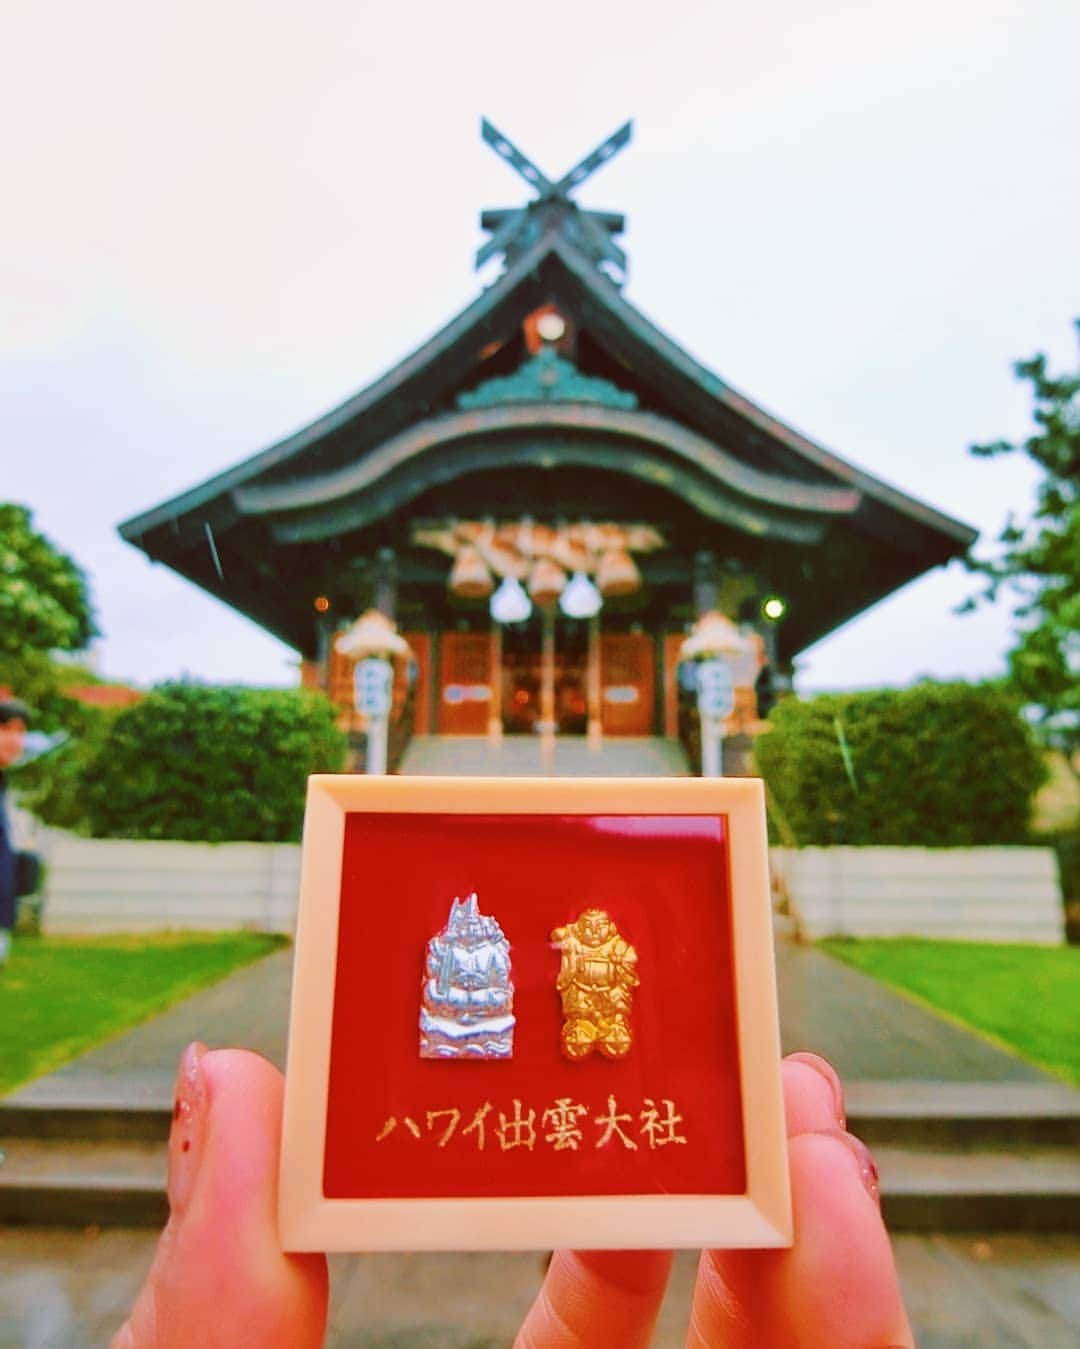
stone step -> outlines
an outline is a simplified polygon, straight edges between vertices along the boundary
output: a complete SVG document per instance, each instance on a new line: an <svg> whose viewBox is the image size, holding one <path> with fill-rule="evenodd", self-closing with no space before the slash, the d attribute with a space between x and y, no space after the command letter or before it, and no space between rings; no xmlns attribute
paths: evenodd
<svg viewBox="0 0 1080 1349"><path fill-rule="evenodd" d="M857 1082L848 1084L846 1094L849 1128L872 1147L894 1144L945 1148L996 1147L1007 1149L1052 1145L1080 1148L1080 1092L1054 1081L974 1083L909 1080L904 1082Z"/></svg>
<svg viewBox="0 0 1080 1349"><path fill-rule="evenodd" d="M496 742L477 736L417 736L410 742L398 771L405 775L439 776L469 774L484 776L658 777L685 776L690 772L684 749L677 740L660 737L605 737L599 745L590 744L584 736L557 736L552 761L546 761L539 736L509 735Z"/></svg>
<svg viewBox="0 0 1080 1349"><path fill-rule="evenodd" d="M891 1230L951 1232L983 1230L1080 1232L1080 1157L1073 1148L974 1149L968 1152L930 1148L874 1147L874 1153L880 1173L884 1214Z"/></svg>
<svg viewBox="0 0 1080 1349"><path fill-rule="evenodd" d="M88 1141L161 1142L167 1139L171 1118L170 1109L163 1104L116 1100L98 1101L83 1098L43 1102L21 1100L9 1097L0 1101L0 1139L26 1139Z"/></svg>
<svg viewBox="0 0 1080 1349"><path fill-rule="evenodd" d="M975 1149L964 1151L886 1145L874 1148L880 1171L886 1220L894 1231L1080 1231L1080 1158L1072 1148ZM161 1226L166 1214L165 1184L166 1152L163 1142L74 1141L69 1139L9 1138L0 1141L5 1157L0 1167L0 1224L32 1224L42 1226Z"/></svg>
<svg viewBox="0 0 1080 1349"><path fill-rule="evenodd" d="M952 1083L916 1081L900 1082L853 1082L845 1088L850 1129L871 1145L933 1145L944 1147L1051 1145L1080 1147L1080 1092L1053 1082ZM0 1137L42 1139L163 1141L169 1133L170 1107L165 1101L98 1099L84 1095L62 1097L55 1093L47 1100L33 1100L17 1094L0 1100Z"/></svg>
<svg viewBox="0 0 1080 1349"><path fill-rule="evenodd" d="M114 1226L159 1227L164 1223L168 1209L165 1191L166 1149L164 1142L81 1142L63 1139L0 1138L0 1226L16 1224L47 1226Z"/></svg>

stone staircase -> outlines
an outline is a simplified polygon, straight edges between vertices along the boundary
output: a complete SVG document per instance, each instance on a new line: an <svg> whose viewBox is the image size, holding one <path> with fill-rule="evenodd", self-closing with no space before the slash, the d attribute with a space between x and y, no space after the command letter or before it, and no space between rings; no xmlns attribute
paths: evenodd
<svg viewBox="0 0 1080 1349"><path fill-rule="evenodd" d="M622 777L652 777L685 776L691 771L679 741L661 737L609 737L592 747L584 737L557 737L552 763L545 763L539 737L505 736L499 741L470 736L417 736L410 742L399 771L408 775L428 775Z"/></svg>
<svg viewBox="0 0 1080 1349"><path fill-rule="evenodd" d="M1080 1094L1053 1083L919 1083L855 1082L848 1087L849 1127L873 1148L880 1169L886 1218L892 1231L981 1232L1080 1231ZM0 1100L0 1224L160 1227L166 1215L165 1176L169 1107L137 1101L20 1103Z"/></svg>
<svg viewBox="0 0 1080 1349"><path fill-rule="evenodd" d="M812 1048L834 1062L846 1083L850 1128L873 1148L880 1167L886 1216L894 1232L1080 1232L1080 1093L968 1031L927 1011L824 953L781 937L777 943L782 1042L785 1052ZM168 1011L0 1100L0 1224L158 1227L166 1216L164 1181L173 1076L181 1048L195 1037L246 1046L282 1065L291 979L291 952L279 951L177 1004Z"/></svg>

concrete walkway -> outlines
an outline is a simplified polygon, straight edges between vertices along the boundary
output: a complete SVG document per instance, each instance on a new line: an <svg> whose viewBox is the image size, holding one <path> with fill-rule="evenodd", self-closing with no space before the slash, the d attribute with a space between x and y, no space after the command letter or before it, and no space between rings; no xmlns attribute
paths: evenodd
<svg viewBox="0 0 1080 1349"><path fill-rule="evenodd" d="M1049 1082L1047 1075L981 1037L930 1012L868 976L811 947L781 941L776 945L782 1039L785 1052L807 1048L823 1055L851 1082L928 1080L953 1083Z"/></svg>
<svg viewBox="0 0 1080 1349"><path fill-rule="evenodd" d="M3 1099L7 1103L54 1104L94 1107L113 1104L121 1107L170 1104L178 1057L189 1042L200 1039L214 1047L234 1046L252 1049L284 1068L292 961L292 949L283 949L241 969L219 983L192 995L153 1019L117 1037Z"/></svg>
<svg viewBox="0 0 1080 1349"><path fill-rule="evenodd" d="M921 1082L1043 1084L1048 1091L1057 1086L1047 1075L973 1034L939 1018L859 972L814 949L783 941L777 944L782 1040L785 1052L809 1048L829 1058L858 1095L859 1084ZM149 1022L113 1040L6 1098L8 1102L86 1104L158 1104L170 1101L176 1062L186 1043L199 1038L214 1046L233 1045L251 1048L284 1066L291 971L291 950L273 954L188 999Z"/></svg>

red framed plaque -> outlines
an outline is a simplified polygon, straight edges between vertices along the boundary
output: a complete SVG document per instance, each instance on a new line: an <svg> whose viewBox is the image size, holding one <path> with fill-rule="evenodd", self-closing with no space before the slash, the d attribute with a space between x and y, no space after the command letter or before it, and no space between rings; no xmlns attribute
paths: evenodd
<svg viewBox="0 0 1080 1349"><path fill-rule="evenodd" d="M758 780L427 779L313 776L308 791L289 1044L280 1195L280 1233L286 1250L620 1248L788 1245L791 1227L762 786Z"/></svg>

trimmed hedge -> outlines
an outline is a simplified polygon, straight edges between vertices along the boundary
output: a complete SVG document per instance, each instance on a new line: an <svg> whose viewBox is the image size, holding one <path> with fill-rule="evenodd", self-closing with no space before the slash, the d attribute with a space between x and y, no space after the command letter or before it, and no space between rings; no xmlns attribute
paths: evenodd
<svg viewBox="0 0 1080 1349"><path fill-rule="evenodd" d="M336 710L322 694L307 691L205 686L185 683L161 685L136 705L115 716L81 774L86 820L92 836L213 842L236 841L297 841L300 836L308 774L341 770L347 742L335 724Z"/></svg>
<svg viewBox="0 0 1080 1349"><path fill-rule="evenodd" d="M1042 756L1013 699L998 685L939 684L926 682L904 689L817 696L809 701L785 699L772 711L771 728L755 742L756 759L783 822L799 846L839 844L868 845L967 846L1028 843L1032 796L1046 776Z"/></svg>

